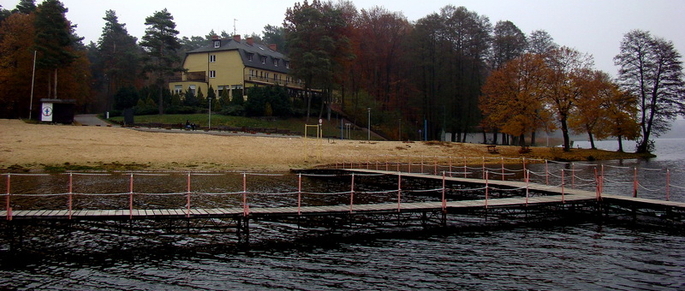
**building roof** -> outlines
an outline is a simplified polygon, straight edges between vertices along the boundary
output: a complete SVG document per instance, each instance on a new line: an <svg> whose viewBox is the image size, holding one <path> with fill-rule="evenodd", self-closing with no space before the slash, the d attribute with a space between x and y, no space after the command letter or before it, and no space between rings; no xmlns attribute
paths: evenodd
<svg viewBox="0 0 685 291"><path fill-rule="evenodd" d="M289 71L287 64L290 60L285 55L265 45L259 44L250 39L238 40L238 38L218 39L211 40L208 45L188 52L186 54L205 53L237 50L241 57L243 64L247 67L279 72L282 73L287 74ZM220 41L220 46L215 48L214 41Z"/></svg>

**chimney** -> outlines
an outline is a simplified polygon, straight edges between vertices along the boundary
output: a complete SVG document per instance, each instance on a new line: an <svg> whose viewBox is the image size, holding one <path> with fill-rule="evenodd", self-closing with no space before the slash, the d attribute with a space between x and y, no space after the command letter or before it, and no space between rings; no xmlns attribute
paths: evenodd
<svg viewBox="0 0 685 291"><path fill-rule="evenodd" d="M275 44L269 44L269 48L274 51L277 51L277 45Z"/></svg>
<svg viewBox="0 0 685 291"><path fill-rule="evenodd" d="M254 44L254 40L253 37L248 37L246 40L248 45L252 46Z"/></svg>
<svg viewBox="0 0 685 291"><path fill-rule="evenodd" d="M219 40L219 36L217 35L213 35L212 38L212 40Z"/></svg>
<svg viewBox="0 0 685 291"><path fill-rule="evenodd" d="M233 40L239 43L241 42L241 35L234 35L233 38Z"/></svg>

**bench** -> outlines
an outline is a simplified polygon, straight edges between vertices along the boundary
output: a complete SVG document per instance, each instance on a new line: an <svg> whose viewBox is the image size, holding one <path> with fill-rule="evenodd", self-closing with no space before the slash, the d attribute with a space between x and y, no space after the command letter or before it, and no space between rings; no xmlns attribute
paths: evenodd
<svg viewBox="0 0 685 291"><path fill-rule="evenodd" d="M496 145L487 145L486 147L489 153L492 154L498 154L499 152L496 147Z"/></svg>

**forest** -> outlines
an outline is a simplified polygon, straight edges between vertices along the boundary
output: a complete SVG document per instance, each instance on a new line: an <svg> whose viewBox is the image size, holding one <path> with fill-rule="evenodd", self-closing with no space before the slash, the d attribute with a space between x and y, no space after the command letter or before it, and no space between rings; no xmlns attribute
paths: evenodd
<svg viewBox="0 0 685 291"><path fill-rule="evenodd" d="M314 116L327 119L340 114L362 127L370 126L389 140L440 140L447 131L454 142L464 141L468 133L483 134L483 143L536 144L536 133L558 131L562 133L564 150L570 149L570 134L586 134L590 141L610 138L636 140L638 152L650 152L652 139L669 129L669 121L685 114L685 90L681 59L672 42L641 30L627 31L614 60L620 68L616 78L595 68L592 56L555 43L553 37L543 29L525 33L510 21L491 22L488 17L466 8L449 5L416 21L410 21L400 12L393 12L381 7L357 9L351 1L323 2L318 0L298 2L286 10L283 23L265 26L263 32L250 36L256 41L275 45L291 59L291 75L303 81L308 93L295 100L276 88L253 90L244 104L207 92L173 94L168 89L169 78L182 70L182 61L186 52L206 45L213 36L232 37L228 33L211 31L202 36L180 37L172 16L165 8L145 19L146 31L140 40L128 33L125 23L120 23L114 10L104 12L105 25L98 41L85 44L65 15L67 9L59 0L46 0L36 6L35 0L22 0L14 9L0 8L0 118L28 118L40 98L75 98L80 112L117 112L127 108L136 108L136 114L164 114L206 112L209 101L214 112L230 115Z"/></svg>

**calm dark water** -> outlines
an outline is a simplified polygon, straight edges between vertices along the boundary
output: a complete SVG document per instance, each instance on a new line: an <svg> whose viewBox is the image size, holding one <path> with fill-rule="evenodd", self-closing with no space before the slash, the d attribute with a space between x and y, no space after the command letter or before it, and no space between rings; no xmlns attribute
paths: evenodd
<svg viewBox="0 0 685 291"><path fill-rule="evenodd" d="M115 237L78 232L70 234L53 233L55 243L33 252L13 254L3 249L0 264L0 289L39 290L418 290L685 290L685 236L657 231L629 229L621 226L581 223L540 228L528 227L482 232L466 232L451 230L441 233L416 233L355 237L344 239L328 238L304 242L295 241L258 245L249 250L236 250L208 237L178 238L170 245L153 239L141 240L130 238L123 242ZM627 160L572 166L579 177L593 177L595 167L605 165L605 174L616 182L605 191L632 196L632 177L634 168L671 169L673 185L682 185L685 147L682 139L671 142L657 142L658 158L648 161ZM287 192L297 188L296 179L280 177L250 177L249 192ZM186 186L182 176L158 185L159 176L135 177L140 192L183 192ZM220 183L212 176L193 177L193 190L209 192L242 191L241 179L227 179ZM125 176L94 179L84 185L96 193L128 192L128 184ZM46 185L65 184L65 176L39 177L46 182L17 188L17 192L64 192ZM639 179L646 188L657 189L662 181L660 170L641 170ZM185 203L181 194L177 201L165 197L137 202L150 207L165 207ZM239 205L239 198L220 198L210 195L193 202L209 206L228 203ZM340 187L339 183L306 178L303 186L308 189ZM282 179L276 191L258 179ZM102 203L126 205L126 198L114 197ZM663 196L663 192L640 190L639 195ZM569 164L548 164L549 168L571 170ZM683 201L682 190L675 189L671 199ZM85 199L79 207L101 207ZM55 201L46 198L43 204L64 203ZM292 198L282 198L282 204L292 203ZM537 165L532 170L538 172L543 165ZM268 227L253 223L255 229ZM360 186L372 191L374 186ZM560 182L552 178L550 184Z"/></svg>

